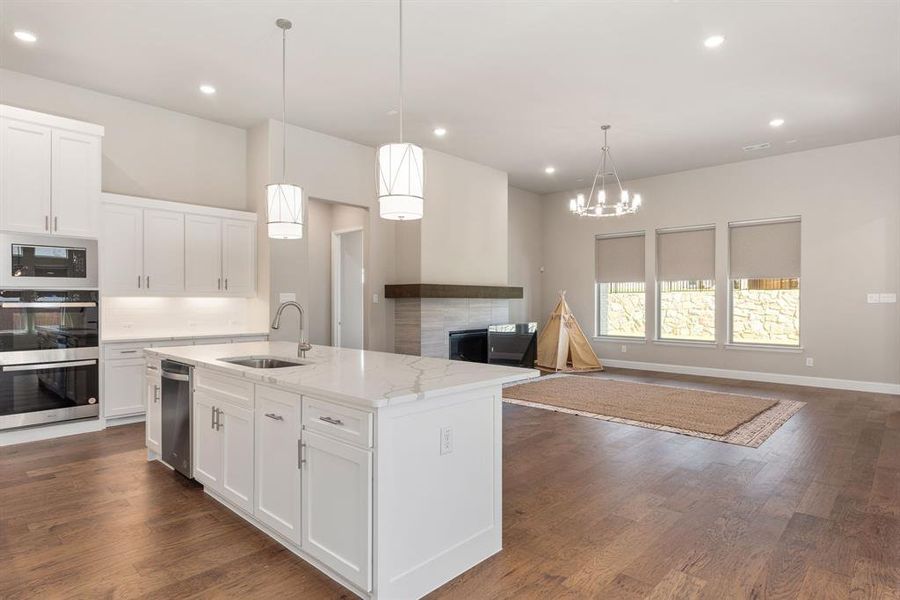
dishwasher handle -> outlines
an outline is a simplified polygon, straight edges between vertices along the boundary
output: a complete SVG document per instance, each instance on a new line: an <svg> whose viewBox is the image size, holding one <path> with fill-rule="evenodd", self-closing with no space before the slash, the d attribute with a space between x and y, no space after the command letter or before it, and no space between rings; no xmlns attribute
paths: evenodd
<svg viewBox="0 0 900 600"><path fill-rule="evenodd" d="M176 381L189 382L190 380L190 375L185 374L176 373L164 370L160 373L162 378Z"/></svg>

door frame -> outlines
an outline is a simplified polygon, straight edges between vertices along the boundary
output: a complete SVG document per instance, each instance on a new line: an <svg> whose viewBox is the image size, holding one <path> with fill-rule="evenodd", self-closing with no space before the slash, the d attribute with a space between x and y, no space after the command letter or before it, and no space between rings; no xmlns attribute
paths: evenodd
<svg viewBox="0 0 900 600"><path fill-rule="evenodd" d="M363 316L361 324L361 329L362 346L365 347L366 312L365 307L366 288L365 275L366 265L365 261L366 251L365 227L359 226L331 231L331 273L332 291L331 314L332 338L331 343L333 347L341 347L341 334L339 322L341 293L341 236L349 233L360 232L362 244L362 270Z"/></svg>

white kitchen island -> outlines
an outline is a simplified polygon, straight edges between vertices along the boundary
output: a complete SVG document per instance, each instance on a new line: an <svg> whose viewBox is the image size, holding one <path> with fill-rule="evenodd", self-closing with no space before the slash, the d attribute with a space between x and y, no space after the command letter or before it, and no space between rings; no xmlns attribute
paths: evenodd
<svg viewBox="0 0 900 600"><path fill-rule="evenodd" d="M221 345L145 349L147 364L147 444L151 460L160 456L159 362L166 359L193 365L192 473L207 493L361 597L396 600L420 597L497 552L502 548L502 384L539 376L535 370L317 346L307 353L303 366L273 369L242 367L220 359L253 356L296 358L297 344L285 342L256 342Z"/></svg>

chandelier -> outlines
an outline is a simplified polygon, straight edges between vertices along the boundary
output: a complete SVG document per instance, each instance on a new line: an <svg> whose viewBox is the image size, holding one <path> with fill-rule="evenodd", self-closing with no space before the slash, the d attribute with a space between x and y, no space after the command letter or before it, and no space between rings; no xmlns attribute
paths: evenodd
<svg viewBox="0 0 900 600"><path fill-rule="evenodd" d="M640 194L630 195L629 191L623 187L612 158L607 140L607 135L610 125L602 125L604 139L601 161L594 177L590 192L586 198L583 193L579 193L569 201L569 209L571 213L581 216L600 217L612 217L635 213L640 208L642 201ZM618 188L618 200L607 193L607 179L609 177L611 190L614 196L616 185Z"/></svg>

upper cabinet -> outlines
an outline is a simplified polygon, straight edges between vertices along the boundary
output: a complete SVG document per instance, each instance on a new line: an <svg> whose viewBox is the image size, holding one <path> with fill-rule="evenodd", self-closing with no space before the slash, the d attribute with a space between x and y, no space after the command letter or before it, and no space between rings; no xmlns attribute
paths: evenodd
<svg viewBox="0 0 900 600"><path fill-rule="evenodd" d="M64 235L70 237L96 238L98 231L98 216L101 182L101 141L104 129L100 126L8 106L0 105L0 229L13 232Z"/></svg>
<svg viewBox="0 0 900 600"><path fill-rule="evenodd" d="M146 295L161 296L254 296L256 292L256 215L252 213L110 194L104 194L102 207L101 258L101 288L105 295L122 296Z"/></svg>

